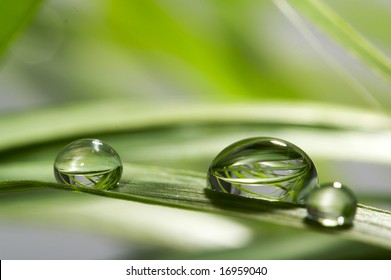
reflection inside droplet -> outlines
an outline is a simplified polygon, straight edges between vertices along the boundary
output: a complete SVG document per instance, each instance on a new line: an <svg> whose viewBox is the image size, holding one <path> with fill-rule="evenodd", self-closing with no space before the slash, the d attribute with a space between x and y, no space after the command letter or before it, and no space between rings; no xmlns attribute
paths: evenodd
<svg viewBox="0 0 391 280"><path fill-rule="evenodd" d="M357 200L353 192L349 188L338 182L331 183L322 184L319 188L314 190L308 197L306 202L306 206L308 213L308 219L327 227L346 226L350 226L353 222L356 211L357 204Z"/></svg>
<svg viewBox="0 0 391 280"><path fill-rule="evenodd" d="M280 139L272 138L261 137L245 139L237 142L229 146L217 155L210 165L208 172L208 185L216 191L224 192L247 197L262 199L273 201L283 201L303 204L305 198L312 189L316 187L318 178L316 169L311 159L301 149L289 142Z"/></svg>
<svg viewBox="0 0 391 280"><path fill-rule="evenodd" d="M56 179L59 183L63 183L80 187L93 187L99 189L108 189L114 187L120 180L122 173L122 164L119 156L115 150L107 144L97 139L82 139L73 142L65 147L59 154L56 159L54 165L54 171ZM101 147L97 150L95 147Z"/></svg>

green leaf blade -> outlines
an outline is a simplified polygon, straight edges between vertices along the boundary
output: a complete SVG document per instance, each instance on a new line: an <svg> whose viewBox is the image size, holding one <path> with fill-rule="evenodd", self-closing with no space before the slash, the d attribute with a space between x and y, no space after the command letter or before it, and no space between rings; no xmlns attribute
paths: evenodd
<svg viewBox="0 0 391 280"><path fill-rule="evenodd" d="M169 169L159 171L153 167L131 165L127 164L125 177L115 189L104 190L36 181L0 181L0 193L5 193L12 190L17 191L29 189L50 188L62 190L72 190L106 197L140 202L157 205L205 212L250 220L254 222L261 221L301 229L309 229L337 235L349 240L354 240L385 248L391 250L391 212L362 205L359 205L353 227L346 229L323 228L309 225L306 221L306 210L293 204L276 202L271 202L241 197L229 194L219 193L207 188L203 173L180 171ZM181 179L175 181L176 176Z"/></svg>
<svg viewBox="0 0 391 280"><path fill-rule="evenodd" d="M37 9L42 1L43 0L18 0L17 2L7 1L0 1L0 16L1 20L0 31L0 55L2 55L5 51L11 41L21 29L29 20L33 14Z"/></svg>
<svg viewBox="0 0 391 280"><path fill-rule="evenodd" d="M312 0L306 1L290 0L286 1L282 1L291 4L296 9L306 16L313 23L319 27L329 35L333 39L344 47L348 52L361 61L386 81L391 82L391 60L384 53L361 34L341 17L330 7L321 0Z"/></svg>

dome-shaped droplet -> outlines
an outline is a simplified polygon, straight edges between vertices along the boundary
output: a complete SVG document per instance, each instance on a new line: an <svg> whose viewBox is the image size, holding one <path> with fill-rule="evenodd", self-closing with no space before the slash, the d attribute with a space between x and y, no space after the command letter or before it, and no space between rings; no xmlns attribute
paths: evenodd
<svg viewBox="0 0 391 280"><path fill-rule="evenodd" d="M315 188L317 184L318 178L316 169L311 159L301 149L289 142L280 139L272 138L261 137L245 139L237 142L229 146L219 153L210 165L208 172L208 185L217 191L248 197L268 200L273 201L283 201L304 204L304 200L311 190Z"/></svg>
<svg viewBox="0 0 391 280"><path fill-rule="evenodd" d="M346 226L350 226L353 222L356 211L357 204L357 200L353 192L349 188L338 182L332 182L323 184L312 192L309 195L306 201L306 206L308 213L308 219L327 227Z"/></svg>
<svg viewBox="0 0 391 280"><path fill-rule="evenodd" d="M54 167L54 172L56 179L59 183L67 184L82 187L93 187L99 189L108 189L114 187L119 181L122 174L122 164L118 153L111 147L107 144L97 139L82 139L73 142L68 145L60 152L55 160Z"/></svg>

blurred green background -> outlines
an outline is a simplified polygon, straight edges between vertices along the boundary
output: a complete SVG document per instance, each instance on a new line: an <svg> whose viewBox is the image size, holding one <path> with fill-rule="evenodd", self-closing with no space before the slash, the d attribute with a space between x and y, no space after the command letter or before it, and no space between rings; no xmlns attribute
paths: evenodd
<svg viewBox="0 0 391 280"><path fill-rule="evenodd" d="M327 57L313 49L311 45L272 1L174 1L43 1L27 26L12 42L3 59L1 82L1 113L29 109L43 106L110 98L119 98L134 102L145 102L157 104L176 102L182 104L194 103L260 101L267 99L295 101L316 101L369 108L371 104L362 95L357 85L336 66L336 62L354 76L384 106L390 106L389 85L367 71L366 67L351 57L344 48L334 43L328 36L317 29L304 17L303 22L314 35L324 50ZM386 28L391 24L389 16L390 8L387 1L325 1L343 18L386 53L390 53L391 40Z"/></svg>
<svg viewBox="0 0 391 280"><path fill-rule="evenodd" d="M391 155L389 144L389 111L391 107L390 80L379 75L347 46L322 29L309 17L285 1L229 0L156 0L134 1L113 0L31 1L25 0L17 3L0 3L0 10L6 24L0 28L2 56L0 74L0 124L4 136L0 146L0 179L24 179L53 180L51 164L58 150L75 137L99 137L112 144L126 162L137 163L205 172L216 153L233 141L250 136L276 136L292 141L309 153L320 171L321 181L341 180L353 188L362 202L391 210L391 192L389 186ZM101 202L105 213L102 219L75 194L60 195L37 192L7 196L10 206L3 206L0 239L0 258L301 258L390 258L390 251L354 241L348 241L319 233L269 225L250 231L244 221L187 211L128 202L87 198L92 209L98 209ZM391 3L387 1L345 1L329 0L324 2L386 56L391 56ZM77 215L78 207L90 214L59 226L55 215L44 218L38 216L49 211L62 215ZM173 120L159 123L159 112L171 112ZM13 206L27 202L38 212L26 215L26 208ZM117 129L113 115L130 123ZM76 203L75 212L67 212L67 203ZM48 171L35 173L33 166L44 166ZM124 211L136 213L125 219ZM98 231L111 226L113 230ZM115 218L116 210L123 214ZM68 247L63 244L83 244ZM23 167L24 173L16 171Z"/></svg>

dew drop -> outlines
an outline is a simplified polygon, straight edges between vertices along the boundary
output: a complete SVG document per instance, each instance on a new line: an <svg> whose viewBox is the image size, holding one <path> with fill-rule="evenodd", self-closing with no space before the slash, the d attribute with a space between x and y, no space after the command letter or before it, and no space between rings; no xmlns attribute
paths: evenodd
<svg viewBox="0 0 391 280"><path fill-rule="evenodd" d="M108 189L117 185L122 175L122 164L119 155L112 147L100 140L96 139L81 139L73 142L66 146L58 155L55 160L54 167L54 172L56 180L60 183L82 187L92 187L98 189Z"/></svg>
<svg viewBox="0 0 391 280"><path fill-rule="evenodd" d="M352 225L356 211L357 204L357 200L353 192L346 186L338 182L332 182L323 184L312 192L309 195L306 201L306 206L308 213L308 219L322 225L327 227L348 226Z"/></svg>
<svg viewBox="0 0 391 280"><path fill-rule="evenodd" d="M277 138L258 137L254 138L245 139L232 144L219 153L210 165L208 172L208 185L213 189L217 191L242 196L273 201L282 201L303 204L306 197L317 185L318 178L316 169L312 161L305 152L293 144Z"/></svg>

